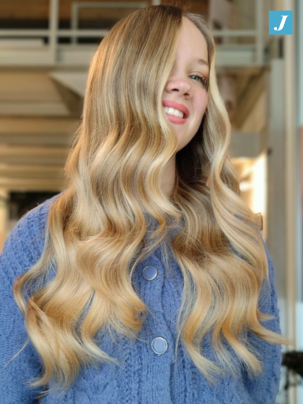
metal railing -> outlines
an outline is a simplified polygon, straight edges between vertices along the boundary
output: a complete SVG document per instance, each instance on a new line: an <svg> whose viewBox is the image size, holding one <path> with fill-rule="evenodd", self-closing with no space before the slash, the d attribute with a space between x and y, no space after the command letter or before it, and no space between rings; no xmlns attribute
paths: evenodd
<svg viewBox="0 0 303 404"><path fill-rule="evenodd" d="M78 30L79 14L79 10L82 9L132 9L143 8L147 6L149 4L145 3L86 3L76 2L72 4L71 19L71 30L75 32L79 31ZM73 36L72 39L72 43L77 43L77 36Z"/></svg>
<svg viewBox="0 0 303 404"><path fill-rule="evenodd" d="M78 38L102 38L108 33L109 29L78 29L79 21L79 10L84 8L119 9L134 9L146 7L148 3L87 3L75 2L72 4L71 17L71 29L59 29L59 0L50 0L49 15L49 28L43 30L39 29L35 30L31 29L0 29L0 52L3 52L3 43L6 41L1 41L1 38L17 38L20 42L20 47L24 49L21 44L25 38L47 38L47 44L42 43L37 49L42 48L48 52L43 54L47 57L43 64L54 65L60 64L59 46L59 38L71 38L71 43L64 46L66 50L67 46L74 49L78 46ZM252 30L212 30L213 36L222 38L233 37L251 37L255 38L255 43L250 45L232 44L233 52L242 52L243 65L251 65L260 66L264 64L263 51L264 46L263 29L263 19L262 0L255 0L256 24L256 29ZM6 51L0 58L0 65L9 65L9 51L6 46ZM22 65L23 58L15 58L17 64ZM160 0L153 0L152 4L161 4ZM39 58L33 58L34 63L39 64ZM218 44L218 51L222 47ZM8 57L7 62L5 62L5 57ZM241 57L236 60L240 61ZM230 57L232 60L232 53ZM81 48L83 49L83 43Z"/></svg>

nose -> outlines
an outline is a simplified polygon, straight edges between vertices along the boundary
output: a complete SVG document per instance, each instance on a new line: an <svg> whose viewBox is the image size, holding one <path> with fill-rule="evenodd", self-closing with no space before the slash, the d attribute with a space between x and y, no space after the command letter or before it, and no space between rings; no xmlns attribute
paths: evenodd
<svg viewBox="0 0 303 404"><path fill-rule="evenodd" d="M182 95L190 95L191 91L191 85L187 78L183 78L171 77L167 82L165 89L165 91L169 93L172 92L177 92L181 94Z"/></svg>

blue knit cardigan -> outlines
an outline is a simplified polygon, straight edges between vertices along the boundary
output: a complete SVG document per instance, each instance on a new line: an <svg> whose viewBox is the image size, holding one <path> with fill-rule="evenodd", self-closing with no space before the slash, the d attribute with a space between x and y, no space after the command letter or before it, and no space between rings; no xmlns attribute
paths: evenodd
<svg viewBox="0 0 303 404"><path fill-rule="evenodd" d="M111 356L117 358L122 365L104 364L83 368L75 381L61 397L55 392L48 394L39 401L44 404L203 404L274 404L279 388L281 364L282 358L281 345L267 343L250 333L250 342L258 350L263 369L262 374L250 380L244 367L239 366L238 376L228 373L218 379L212 387L196 367L180 342L178 348L177 361L174 357L176 334L176 315L181 302L182 284L182 272L172 256L170 263L174 273L173 278L165 272L160 248L149 257L139 263L134 274L133 282L137 292L151 310L147 317L142 330L137 340L130 340L117 336L114 342L107 334L103 334L99 341L101 348ZM12 289L15 278L29 269L39 258L43 249L45 228L50 204L57 195L31 210L20 219L14 227L5 243L0 259L0 403L5 404L29 404L38 403L37 396L43 389L27 387L26 382L40 374L42 367L42 362L31 342L26 347L17 357L10 361L28 338L24 320L13 298ZM264 240L269 268L269 282L265 282L260 295L259 307L262 312L274 315L274 319L264 322L265 327L281 334L273 265ZM202 343L203 352L207 358L216 362L209 338L205 338Z"/></svg>

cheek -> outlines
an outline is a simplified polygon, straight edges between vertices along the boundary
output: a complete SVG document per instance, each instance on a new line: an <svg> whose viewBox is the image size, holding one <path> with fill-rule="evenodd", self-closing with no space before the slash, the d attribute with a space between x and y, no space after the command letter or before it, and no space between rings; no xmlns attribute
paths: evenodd
<svg viewBox="0 0 303 404"><path fill-rule="evenodd" d="M199 93L196 99L196 104L197 110L201 111L201 114L204 114L205 111L208 103L208 95L205 90L204 90Z"/></svg>

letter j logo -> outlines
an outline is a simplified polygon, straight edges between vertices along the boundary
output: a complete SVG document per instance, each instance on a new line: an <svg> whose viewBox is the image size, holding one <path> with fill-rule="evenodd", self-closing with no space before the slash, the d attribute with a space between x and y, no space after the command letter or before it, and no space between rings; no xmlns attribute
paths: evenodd
<svg viewBox="0 0 303 404"><path fill-rule="evenodd" d="M293 34L293 12L284 10L282 11L269 11L269 34L272 35L289 35Z"/></svg>

